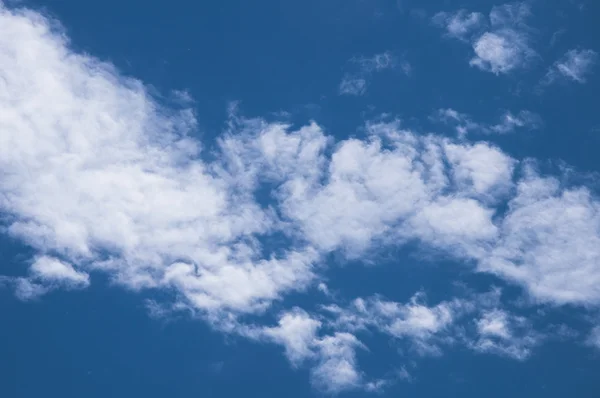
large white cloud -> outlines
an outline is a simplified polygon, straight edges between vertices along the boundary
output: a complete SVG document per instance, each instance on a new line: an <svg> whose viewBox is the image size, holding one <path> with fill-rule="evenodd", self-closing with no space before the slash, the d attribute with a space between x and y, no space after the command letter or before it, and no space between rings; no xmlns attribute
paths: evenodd
<svg viewBox="0 0 600 398"><path fill-rule="evenodd" d="M187 134L196 125L191 111L163 108L149 96L140 82L120 76L111 66L70 51L62 33L53 31L48 22L37 13L1 10L2 81L0 162L3 170L1 208L8 217L7 232L63 264L71 263L73 275L84 275L91 270L104 270L130 288L175 287L196 308L207 310L259 311L286 291L304 288L315 276L313 267L323 253L339 250L356 257L376 243L397 244L413 239L478 261L483 269L522 283L537 299L560 302L597 303L598 253L597 200L585 188L564 190L555 180L531 175L520 180L508 213L498 219L494 205L512 191L515 160L486 143L453 142L440 136L416 134L402 129L398 122L369 124L367 140L348 139L331 146L332 141L315 122L294 132L282 124L233 117L230 130L219 141L218 162L203 162L200 142ZM275 232L288 236L288 245L274 257L265 256L260 244ZM254 192L266 183L273 199L270 209L256 202Z"/></svg>
<svg viewBox="0 0 600 398"><path fill-rule="evenodd" d="M9 218L7 233L23 240L41 252L58 256L73 264L72 276L95 269L107 271L121 283L133 288L175 286L196 308L208 310L230 309L238 311L251 311L276 298L283 290L300 288L312 278L311 266L316 258L313 250L293 249L276 258L258 258L259 246L254 236L269 233L273 226L272 216L261 208L248 193L250 188L239 188L222 172L201 161L200 143L186 135L196 123L190 110L177 111L162 107L151 98L140 82L120 76L111 66L69 50L63 34L53 30L51 23L35 13L2 9L0 15L1 34L0 157L2 192L0 207ZM263 142L267 145L269 137L265 131Z"/></svg>
<svg viewBox="0 0 600 398"><path fill-rule="evenodd" d="M367 379L357 367L356 350L364 347L355 335L363 328L375 328L395 338L410 340L420 353L436 352L441 344L455 340L452 324L473 305L456 299L428 307L417 299L405 304L363 298L347 308L332 306L320 317L298 309L285 311L276 327L244 326L236 319L245 313L261 314L285 294L318 284L326 253L337 252L354 259L378 247L416 242L522 286L531 297L543 303L600 305L600 230L599 201L589 188L563 186L557 178L543 176L487 143L474 143L404 130L399 122L366 124L367 138L335 141L315 122L295 130L284 124L231 116L229 129L220 137L209 162L199 141L192 136L196 122L192 110L166 108L153 99L140 81L121 76L114 67L70 50L64 33L37 13L0 8L0 205L4 232L37 250L25 276L12 280L21 298L36 297L55 288L83 288L93 282L93 272L103 272L129 289L164 289L174 292L181 304L200 311L221 328L254 338L281 344L293 364L312 360L314 384L332 392L355 387L372 389L381 383ZM488 311L477 322L478 338L469 347L524 359L535 342L518 317ZM493 25L515 23L522 17L505 8L491 15Z"/></svg>

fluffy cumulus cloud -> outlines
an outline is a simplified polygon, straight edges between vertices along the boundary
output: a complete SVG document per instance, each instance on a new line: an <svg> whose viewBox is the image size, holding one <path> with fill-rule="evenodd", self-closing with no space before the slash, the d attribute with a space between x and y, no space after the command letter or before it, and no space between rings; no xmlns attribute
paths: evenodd
<svg viewBox="0 0 600 398"><path fill-rule="evenodd" d="M536 54L530 45L529 29L525 23L526 19L530 14L528 3L511 3L493 7L489 15L489 24L481 13L460 10L455 12L442 12L435 15L432 22L445 29L448 36L472 43L474 54L470 61L470 65L497 75L507 73L526 66Z"/></svg>
<svg viewBox="0 0 600 398"><path fill-rule="evenodd" d="M558 303L600 304L600 204L588 189L582 187L568 188L562 187L557 179L550 177L543 177L530 170L527 176L518 183L516 196L509 201L509 209L503 221L499 240L486 258L482 259L482 268L523 284L534 298L540 301Z"/></svg>
<svg viewBox="0 0 600 398"><path fill-rule="evenodd" d="M192 134L197 126L192 110L168 108L155 100L140 81L124 77L110 65L72 51L64 33L38 13L0 8L0 207L3 233L28 245L36 253L20 277L4 277L22 299L38 297L56 288L79 289L89 286L95 273L105 273L116 283L131 290L158 289L174 293L177 308L191 309L218 328L252 339L280 344L293 366L310 366L313 385L330 393L358 387L375 392L390 381L370 378L360 370L356 353L367 349L360 334L370 330L407 343L409 349L422 355L440 354L447 345L463 344L477 351L524 359L538 340L527 321L483 300L453 298L428 306L420 293L404 304L374 296L356 299L349 304L334 301L315 310L284 309L275 325L249 324L245 315L262 315L287 294L315 287L327 293L322 277L328 254L335 253L342 259L356 259L379 248L414 243L520 286L534 302L594 306L600 305L600 203L591 189L565 184L561 178L539 174L530 162L519 162L491 144L405 130L397 120L366 124L366 138L335 141L315 122L296 129L280 122L243 118L232 112L227 128L209 151ZM492 30L476 40L508 40L528 11L521 6L494 8L490 17ZM504 133L532 124L531 113L505 114L499 123L483 130ZM500 73L509 71L519 63L483 50L478 55L484 68ZM468 131L484 128L449 108L442 114ZM456 24L474 25L478 18L464 14L449 29L461 38L469 30ZM374 71L392 66L391 59L362 60L362 68ZM159 303L152 303L157 315L165 312ZM404 370L397 378L410 378ZM517 45L517 55L527 53Z"/></svg>

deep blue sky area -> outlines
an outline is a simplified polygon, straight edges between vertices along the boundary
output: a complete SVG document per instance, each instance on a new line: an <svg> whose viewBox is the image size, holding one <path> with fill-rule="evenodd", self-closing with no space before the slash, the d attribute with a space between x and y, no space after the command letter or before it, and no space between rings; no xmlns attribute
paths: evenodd
<svg viewBox="0 0 600 398"><path fill-rule="evenodd" d="M395 119L418 136L434 133L460 143L488 141L516 160L537 159L540 169L557 175L569 167L574 174L557 178L590 189L588 220L599 220L598 186L600 135L600 2L592 0L532 0L521 3L531 14L494 27L488 17L494 6L505 4L498 0L331 0L275 1L108 0L97 2L68 0L4 1L8 9L22 7L58 21L70 43L70 50L111 63L122 75L140 80L164 107L191 106L199 123L191 134L206 147L213 148L226 129L230 104L236 103L240 117L287 120L296 128L315 120L335 144L351 137L364 138L367 121ZM444 349L429 355L419 354L415 348L422 337L394 338L386 328L352 331L366 347L356 349L356 364L364 376L385 379L388 384L374 392L364 385L332 392L314 382L323 350L300 365L286 358L285 344L218 330L199 310L152 315L147 303L166 305L186 295L176 287L137 290L116 281L117 272L89 271L91 283L84 289L62 289L50 284L49 293L26 300L14 292L15 281L27 276L34 257L51 253L78 266L75 253L57 246L47 249L10 229L14 220L33 220L21 207L0 204L0 398L207 397L304 397L337 395L347 397L457 397L600 398L600 331L596 348L588 337L600 322L598 287L584 299L571 301L536 293L536 283L477 267L475 257L446 255L443 238L422 243L419 237L399 235L369 240L369 250L354 257L337 247L320 257L317 274L328 290L314 282L299 291L286 291L262 310L239 315L250 322L274 324L279 315L296 306L311 314L322 314L324 304L348 307L354 298L371 296L407 304L418 290L425 293L429 306L461 296L478 303L477 297L492 288L502 289L501 309L522 316L513 324L515 337L526 323L531 329L528 356L517 358L458 342L475 330L476 311L458 321L454 336L431 340ZM526 37L528 55L514 68L498 73L469 64L482 32L504 32L510 30ZM438 12L454 13L463 9L483 16L472 36L452 37L447 23L435 22ZM557 66L571 50L595 53L574 79ZM600 276L600 258L592 246L584 259L590 263L580 275ZM361 93L344 93L340 86L345 78L363 79L367 87ZM492 130L509 113L521 120L501 135ZM600 235L600 222L586 230L580 223L567 231L581 231L584 237ZM388 54L394 62L382 67L367 63L379 54ZM461 121L441 118L442 109L452 109L461 114ZM7 204L13 197L2 174L0 188ZM10 79L4 57L0 44L0 77ZM502 215L507 211L506 196L503 203L484 202ZM471 123L468 134L457 138L456 125ZM320 316L327 334L341 331ZM177 105L177 93L186 92L191 101ZM581 264L564 262L560 272L569 272ZM542 209L540 219L555 219L559 216ZM572 252L587 250L577 240ZM550 240L549 234L526 238ZM7 128L0 116L0 136ZM549 272L542 265L533 272Z"/></svg>

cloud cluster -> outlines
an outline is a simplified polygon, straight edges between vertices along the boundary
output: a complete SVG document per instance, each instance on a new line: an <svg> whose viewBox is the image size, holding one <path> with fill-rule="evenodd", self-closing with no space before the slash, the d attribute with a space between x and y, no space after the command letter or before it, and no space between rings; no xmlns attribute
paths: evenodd
<svg viewBox="0 0 600 398"><path fill-rule="evenodd" d="M501 292L497 290L471 297L441 302L432 306L427 306L425 294L418 292L406 303L389 301L377 296L356 299L345 306L334 304L322 306L321 310L311 315L299 309L294 309L281 315L276 326L255 328L245 334L255 339L271 341L283 346L287 357L294 367L307 362L311 368L311 377L314 385L323 390L335 393L352 389L362 389L368 391L380 390L399 380L410 380L410 374L403 368L379 378L372 378L360 371L356 356L357 350L368 351L367 346L359 339L374 334L381 334L399 343L399 347L408 354L423 356L439 356L445 348L460 345L479 353L491 353L521 360L529 356L533 347L539 344L543 336L534 332L531 325L525 318L517 316L499 308Z"/></svg>
<svg viewBox="0 0 600 398"><path fill-rule="evenodd" d="M450 37L459 39L472 44L474 55L470 61L470 65L497 75L506 74L514 70L525 67L536 54L530 45L529 29L525 23L526 19L530 14L529 6L525 3L512 3L493 7L489 15L489 25L482 13L459 10L453 13L443 12L436 14L433 18L433 22L446 30L446 34Z"/></svg>
<svg viewBox="0 0 600 398"><path fill-rule="evenodd" d="M376 329L393 338L409 340L419 353L439 352L439 346L458 339L461 333L448 333L462 313L480 314L480 319L471 327L479 333L470 347L523 359L536 341L524 321L497 308L472 308L473 304L453 299L428 308L417 296L405 305L373 298L355 300L348 308L335 304L314 315L299 309L285 311L276 326L246 325L240 320L249 314L262 314L287 294L319 285L327 254L335 252L343 258L359 259L366 252L413 242L521 286L532 299L542 303L600 305L600 202L588 187L566 185L559 177L542 175L531 161L521 163L487 142L469 142L405 130L399 121L367 123L367 138L334 141L316 122L297 129L283 123L243 118L232 112L227 129L209 151L193 136L196 124L192 110L167 108L152 97L141 82L120 75L115 68L92 57L73 52L58 25L35 12L0 8L0 210L2 214L2 232L27 244L37 252L26 274L11 280L21 298L33 298L57 288L84 288L92 282L94 273L103 271L116 283L133 290L156 289L172 292L178 304L201 314L217 327L252 338L284 345L287 357L296 365L311 360L314 386L333 392L360 387L373 391L387 381L366 379L357 366L356 351L366 348L356 335L363 329ZM505 7L491 11L492 34L510 36L505 30L520 24L527 10ZM529 113L507 114L497 126L486 127L491 131L504 132L531 124ZM516 67L515 63L482 52L478 54L484 68L501 73ZM392 65L383 58L360 61L369 73ZM448 109L443 114L472 130L477 124ZM451 28L455 35L464 35L458 27Z"/></svg>

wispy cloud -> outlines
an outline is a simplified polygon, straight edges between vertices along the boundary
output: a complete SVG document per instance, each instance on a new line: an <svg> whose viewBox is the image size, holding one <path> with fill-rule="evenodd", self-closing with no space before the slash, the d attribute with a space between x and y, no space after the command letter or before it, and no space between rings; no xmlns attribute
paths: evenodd
<svg viewBox="0 0 600 398"><path fill-rule="evenodd" d="M350 95L359 96L366 93L368 86L368 81L374 73L389 69L401 69L404 74L410 75L412 71L412 67L406 60L402 60L396 55L390 51L386 51L369 57L361 56L352 58L350 61L351 65L356 69L354 72L345 74L339 86L339 94L344 95Z"/></svg>
<svg viewBox="0 0 600 398"><path fill-rule="evenodd" d="M345 75L339 86L339 93L343 95L350 95L359 96L365 93L367 89L367 82L364 78L360 78L349 75Z"/></svg>
<svg viewBox="0 0 600 398"><path fill-rule="evenodd" d="M452 13L450 12L438 12L432 19L435 24L445 29L448 36L454 38L462 40L470 40L473 35L486 24L486 21L484 15L478 12L469 12L463 9Z"/></svg>
<svg viewBox="0 0 600 398"><path fill-rule="evenodd" d="M475 341L471 343L471 347L477 351L484 352L493 353L514 358L519 360L523 360L530 356L531 349L540 343L541 338L537 333L533 332L532 327L528 321L523 317L514 316L502 310L496 309L492 309L483 313L481 318L476 321L477 332L479 336Z"/></svg>
<svg viewBox="0 0 600 398"><path fill-rule="evenodd" d="M600 326L592 329L592 330L588 337L588 344L600 350Z"/></svg>
<svg viewBox="0 0 600 398"><path fill-rule="evenodd" d="M468 133L483 134L505 134L512 133L519 130L534 130L542 127L542 120L540 116L527 110L523 110L515 114L509 111L504 112L497 123L493 124L487 124L475 121L468 115L449 108L444 109L439 109L431 118L431 120L441 122L449 125L454 126L456 132L459 137L466 137Z"/></svg>
<svg viewBox="0 0 600 398"><path fill-rule="evenodd" d="M591 73L598 60L598 55L595 51L588 49L572 49L565 53L563 57L554 63L554 64L549 70L543 82L544 84L549 84L561 78L580 83L585 83L587 78Z"/></svg>

